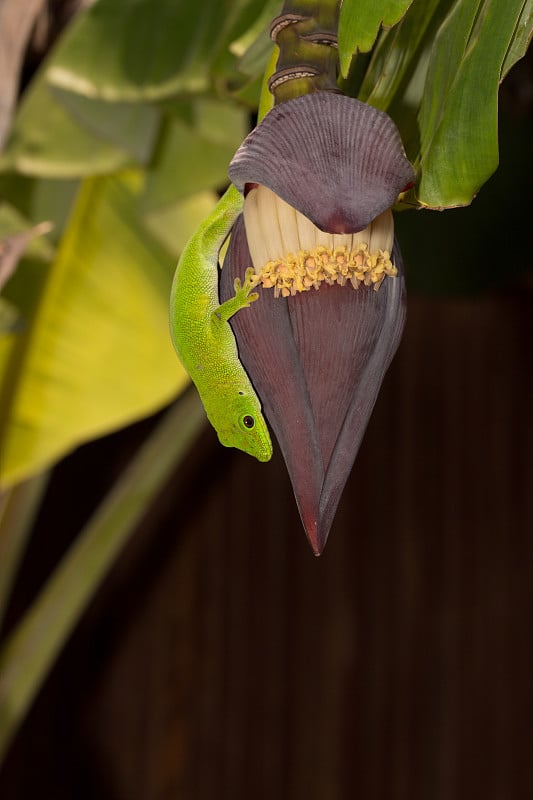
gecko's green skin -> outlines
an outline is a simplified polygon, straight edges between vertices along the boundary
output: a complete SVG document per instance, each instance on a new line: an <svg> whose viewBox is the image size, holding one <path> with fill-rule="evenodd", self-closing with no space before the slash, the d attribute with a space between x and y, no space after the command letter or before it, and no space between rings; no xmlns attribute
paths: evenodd
<svg viewBox="0 0 533 800"><path fill-rule="evenodd" d="M184 249L177 265L171 293L170 310L170 324L172 340L179 357L197 388L208 417L223 445L238 448L264 462L270 460L272 453L272 444L259 399L239 359L236 343L228 321L234 314L250 305L259 296L253 292L253 269L247 270L244 283L235 280L235 296L220 305L218 294L218 264L219 252L243 206L243 198L234 186L230 186L211 214L199 227ZM277 47L273 52L264 78L258 117L262 118L272 106L273 99L268 89L268 79L274 70L277 59Z"/></svg>
<svg viewBox="0 0 533 800"><path fill-rule="evenodd" d="M185 247L179 260L172 287L170 307L170 323L172 339L179 357L198 390L208 417L223 445L240 449L262 461L268 461L272 454L272 444L266 423L262 414L260 402L240 361L234 336L228 321L234 314L250 305L257 297L253 290L253 269L247 270L243 286L237 278L235 285L235 296L220 305L218 297L218 257L220 248L242 209L242 197L234 186L230 186L212 213L200 226Z"/></svg>

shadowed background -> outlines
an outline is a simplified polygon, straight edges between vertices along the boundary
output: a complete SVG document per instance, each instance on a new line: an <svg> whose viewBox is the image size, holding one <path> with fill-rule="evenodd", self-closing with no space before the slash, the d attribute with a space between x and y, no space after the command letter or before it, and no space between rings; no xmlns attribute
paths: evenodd
<svg viewBox="0 0 533 800"><path fill-rule="evenodd" d="M207 430L138 529L59 658L0 770L0 798L26 800L45 793L57 800L239 800L243 798L397 800L520 800L533 796L533 638L533 452L531 436L533 301L530 267L530 169L523 156L530 151L532 81L529 67L517 66L504 86L500 168L469 210L401 215L397 223L408 272L408 319L403 341L384 383L323 556L316 560L307 545L279 451L266 466L220 447L212 430ZM155 424L150 420L81 448L56 468L8 610L2 636L13 628L87 518Z"/></svg>
<svg viewBox="0 0 533 800"><path fill-rule="evenodd" d="M531 384L530 360L533 299L529 287L471 299L411 298L404 341L386 379L323 557L315 560L307 546L280 456L265 466L219 448L209 430L174 487L170 485L129 546L60 659L14 745L0 778L1 797L27 799L46 788L56 798L146 799L169 798L421 798L527 798L533 790L533 767L530 755L533 714L531 615L533 550L532 449L527 423ZM148 428L146 423L81 449L57 469L11 610L13 619L37 587L95 498Z"/></svg>

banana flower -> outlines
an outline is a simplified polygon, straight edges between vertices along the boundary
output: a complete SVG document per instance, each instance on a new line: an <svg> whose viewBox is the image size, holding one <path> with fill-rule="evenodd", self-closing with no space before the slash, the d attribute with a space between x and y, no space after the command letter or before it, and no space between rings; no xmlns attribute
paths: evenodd
<svg viewBox="0 0 533 800"><path fill-rule="evenodd" d="M316 556L323 551L341 494L350 472L385 373L398 346L405 321L405 292L402 261L395 239L392 208L400 195L415 179L395 124L385 113L341 94L323 91L295 98L274 107L241 145L230 165L229 176L244 196L244 212L235 222L221 275L220 293L222 302L232 295L235 277L243 278L247 268L253 265L259 298L247 311L237 314L231 321L242 362L253 383L284 456L307 537Z"/></svg>

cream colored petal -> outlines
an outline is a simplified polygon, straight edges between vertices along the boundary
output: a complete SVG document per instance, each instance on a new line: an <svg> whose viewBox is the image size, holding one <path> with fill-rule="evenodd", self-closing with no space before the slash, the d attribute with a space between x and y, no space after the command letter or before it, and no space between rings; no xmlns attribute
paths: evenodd
<svg viewBox="0 0 533 800"><path fill-rule="evenodd" d="M246 235L250 252L254 266L257 272L269 260L269 256L263 236L258 205L258 189L252 189L245 198L243 211L246 231Z"/></svg>
<svg viewBox="0 0 533 800"><path fill-rule="evenodd" d="M260 185L257 189L257 206L260 219L260 225L266 251L268 255L268 261L277 260L284 257L284 247L278 217L278 207L279 198L271 191Z"/></svg>
<svg viewBox="0 0 533 800"><path fill-rule="evenodd" d="M391 254L394 241L394 227L393 216L391 210L387 209L374 220L371 224L369 248L370 252L375 252L379 249L388 251Z"/></svg>
<svg viewBox="0 0 533 800"><path fill-rule="evenodd" d="M297 211L280 198L274 195L277 199L277 209L278 221L284 254L297 254L300 247L298 233L296 217ZM267 191L271 191L264 187L260 187Z"/></svg>
<svg viewBox="0 0 533 800"><path fill-rule="evenodd" d="M331 236L332 242L330 246L332 250L339 248L345 247L349 253L353 248L353 234L335 234Z"/></svg>
<svg viewBox="0 0 533 800"><path fill-rule="evenodd" d="M369 245L370 233L370 226L361 231L352 235L352 250L358 250L362 244Z"/></svg>
<svg viewBox="0 0 533 800"><path fill-rule="evenodd" d="M297 211L296 214L297 225L300 248L303 251L311 251L315 249L317 245L317 236L318 230L314 224L306 217Z"/></svg>

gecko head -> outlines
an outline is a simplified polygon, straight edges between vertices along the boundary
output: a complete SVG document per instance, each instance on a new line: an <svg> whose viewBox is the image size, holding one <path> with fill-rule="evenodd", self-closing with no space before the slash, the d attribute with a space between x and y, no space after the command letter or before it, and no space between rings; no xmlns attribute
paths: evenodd
<svg viewBox="0 0 533 800"><path fill-rule="evenodd" d="M233 386L217 400L217 408L208 413L209 418L216 430L221 444L227 447L234 447L241 450L263 462L269 461L272 455L272 444L268 428L262 412L260 403L252 388L245 387L237 388Z"/></svg>

